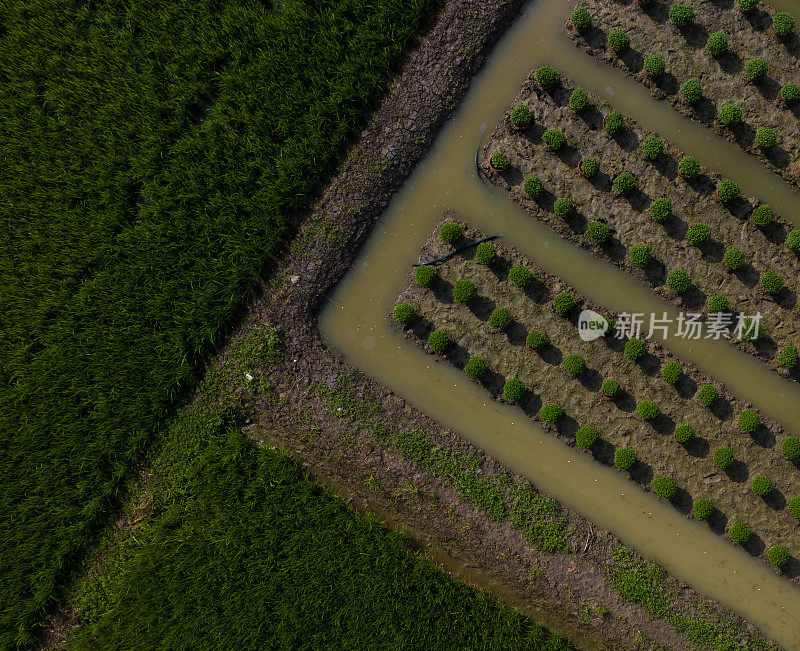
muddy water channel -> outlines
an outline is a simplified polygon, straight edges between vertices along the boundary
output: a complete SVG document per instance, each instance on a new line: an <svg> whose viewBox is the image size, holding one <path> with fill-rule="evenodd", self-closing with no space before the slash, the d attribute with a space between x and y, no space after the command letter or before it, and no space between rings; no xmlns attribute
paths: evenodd
<svg viewBox="0 0 800 651"><path fill-rule="evenodd" d="M474 157L485 136L502 117L529 71L541 64L551 64L587 90L595 92L646 127L663 135L709 168L737 181L748 195L764 197L787 218L800 224L800 199L780 179L730 143L715 138L704 126L688 122L666 104L654 102L646 90L617 70L604 67L573 46L562 30L571 5L560 0L533 0L501 42L454 117L440 133L434 147L393 200L353 268L334 294L319 323L327 341L346 361L387 386L442 423L458 431L513 470L530 477L539 488L606 528L701 592L729 606L787 648L800 648L800 590L761 562L639 488L624 475L598 463L546 433L519 410L494 402L482 387L468 381L463 373L429 356L395 330L387 317L398 295L408 284L410 265L446 209L483 231L499 235L545 271L560 277L599 304L616 311L677 315L674 309L623 272L567 242L512 203L505 193L476 177ZM751 357L724 342L672 339L662 343L679 356L692 362L794 432L800 432L800 385L789 383Z"/></svg>

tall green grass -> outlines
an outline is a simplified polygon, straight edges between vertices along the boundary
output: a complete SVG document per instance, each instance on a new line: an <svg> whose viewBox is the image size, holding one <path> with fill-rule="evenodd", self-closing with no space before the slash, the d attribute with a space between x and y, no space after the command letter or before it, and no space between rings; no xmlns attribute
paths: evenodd
<svg viewBox="0 0 800 651"><path fill-rule="evenodd" d="M190 384L204 356L219 343L226 325L283 239L293 213L304 206L315 183L331 169L338 153L385 85L388 69L426 19L434 0L365 0L289 1L271 5L253 0L154 0L138 3L73 0L15 0L0 8L0 375L0 637L0 648L31 643L31 632L117 500L121 482L153 438L184 387Z"/></svg>

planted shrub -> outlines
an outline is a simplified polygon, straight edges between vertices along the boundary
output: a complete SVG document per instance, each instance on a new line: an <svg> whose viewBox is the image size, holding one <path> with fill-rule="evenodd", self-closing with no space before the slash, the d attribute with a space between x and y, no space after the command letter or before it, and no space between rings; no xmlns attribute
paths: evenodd
<svg viewBox="0 0 800 651"><path fill-rule="evenodd" d="M586 232L588 237L597 244L605 243L610 235L610 228L605 224L598 221L594 221L587 226Z"/></svg>
<svg viewBox="0 0 800 651"><path fill-rule="evenodd" d="M677 27L685 27L692 24L694 20L694 11L690 5L679 3L673 3L669 10L669 20Z"/></svg>
<svg viewBox="0 0 800 651"><path fill-rule="evenodd" d="M798 362L798 350L796 346L792 345L787 345L780 350L778 356L778 361L781 366L790 369L794 368Z"/></svg>
<svg viewBox="0 0 800 651"><path fill-rule="evenodd" d="M717 191L717 197L724 202L729 202L735 199L739 196L740 192L739 186L736 183L729 179L725 179L718 184Z"/></svg>
<svg viewBox="0 0 800 651"><path fill-rule="evenodd" d="M800 497L794 497L789 500L788 507L791 514L796 520L800 521Z"/></svg>
<svg viewBox="0 0 800 651"><path fill-rule="evenodd" d="M759 56L748 61L745 67L745 72L751 80L757 80L764 77L767 74L769 67L766 61Z"/></svg>
<svg viewBox="0 0 800 651"><path fill-rule="evenodd" d="M494 245L490 242L483 242L476 247L476 259L480 264L489 265L496 259L496 250Z"/></svg>
<svg viewBox="0 0 800 651"><path fill-rule="evenodd" d="M747 341L756 342L762 337L764 332L759 323L754 317L748 317L743 319L742 323L741 334L743 340Z"/></svg>
<svg viewBox="0 0 800 651"><path fill-rule="evenodd" d="M674 434L676 442L684 445L690 442L694 439L696 435L695 430L691 426L686 424L682 424L677 427Z"/></svg>
<svg viewBox="0 0 800 651"><path fill-rule="evenodd" d="M751 486L753 492L757 495L763 497L769 495L773 490L773 486L768 478L762 475L763 476L756 476L753 480Z"/></svg>
<svg viewBox="0 0 800 651"><path fill-rule="evenodd" d="M558 198L554 203L554 213L559 217L563 219L570 215L573 209L573 205L571 199L567 198Z"/></svg>
<svg viewBox="0 0 800 651"><path fill-rule="evenodd" d="M722 470L726 470L730 468L734 462L734 455L730 447L721 447L716 450L713 457L713 462L716 467Z"/></svg>
<svg viewBox="0 0 800 651"><path fill-rule="evenodd" d="M532 117L530 109L526 104L519 103L515 106L510 115L510 120L516 127L523 128L529 125Z"/></svg>
<svg viewBox="0 0 800 651"><path fill-rule="evenodd" d="M450 338L447 332L441 329L437 329L430 333L428 340L428 344L431 349L437 352L444 352L450 346L451 342Z"/></svg>
<svg viewBox="0 0 800 651"><path fill-rule="evenodd" d="M769 560L772 565L780 568L787 564L791 557L789 550L785 547L778 545L771 547L768 551L768 556Z"/></svg>
<svg viewBox="0 0 800 651"><path fill-rule="evenodd" d="M622 172L614 178L613 183L615 188L620 195L629 195L636 187L636 180L632 173L626 172Z"/></svg>
<svg viewBox="0 0 800 651"><path fill-rule="evenodd" d="M564 411L557 403L546 403L541 408L539 412L539 417L542 421L554 424L564 416Z"/></svg>
<svg viewBox="0 0 800 651"><path fill-rule="evenodd" d="M715 56L719 56L727 52L729 48L728 40L726 34L720 30L711 34L707 40L706 47L711 54Z"/></svg>
<svg viewBox="0 0 800 651"><path fill-rule="evenodd" d="M534 199L538 198L544 191L543 185L538 176L533 175L526 178L523 186L525 191L528 196Z"/></svg>
<svg viewBox="0 0 800 651"><path fill-rule="evenodd" d="M467 304L474 300L477 296L477 291L475 285L471 281L464 279L459 279L454 282L452 293L454 301L461 304Z"/></svg>
<svg viewBox="0 0 800 651"><path fill-rule="evenodd" d="M483 358L477 356L469 359L464 368L464 372L470 379L477 380L481 378L487 371L487 364Z"/></svg>
<svg viewBox="0 0 800 651"><path fill-rule="evenodd" d="M542 135L543 142L552 150L557 150L564 146L566 142L566 137L562 131L554 129L547 129Z"/></svg>
<svg viewBox="0 0 800 651"><path fill-rule="evenodd" d="M576 30L582 31L591 27L592 21L590 12L584 7L578 7L571 13L571 21Z"/></svg>
<svg viewBox="0 0 800 651"><path fill-rule="evenodd" d="M637 460L635 452L629 448L620 448L615 451L614 460L615 458L615 466L621 470L626 471L632 468L635 464Z"/></svg>
<svg viewBox="0 0 800 651"><path fill-rule="evenodd" d="M738 0L738 4L739 8L742 12L748 12L754 10L758 6L759 0Z"/></svg>
<svg viewBox="0 0 800 651"><path fill-rule="evenodd" d="M576 111L581 111L587 108L590 103L588 96L582 88L576 87L571 94L569 101L569 107Z"/></svg>
<svg viewBox="0 0 800 651"><path fill-rule="evenodd" d="M792 103L797 102L800 98L800 86L793 82L789 82L782 86L780 93L783 100L787 103Z"/></svg>
<svg viewBox="0 0 800 651"><path fill-rule="evenodd" d="M686 155L679 161L679 172L684 178L689 179L697 177L701 171L701 167L698 161L694 157Z"/></svg>
<svg viewBox="0 0 800 651"><path fill-rule="evenodd" d="M672 385L676 384L682 374L682 368L676 361L668 361L662 369L662 377L665 382Z"/></svg>
<svg viewBox="0 0 800 651"><path fill-rule="evenodd" d="M738 415L738 426L741 431L747 434L754 434L759 428L761 423L760 418L753 410L745 409Z"/></svg>
<svg viewBox="0 0 800 651"><path fill-rule="evenodd" d="M496 152L490 159L490 163L491 167L498 171L502 171L508 168L509 164L509 161L505 153L501 152Z"/></svg>
<svg viewBox="0 0 800 651"><path fill-rule="evenodd" d="M716 294L709 297L707 305L709 313L715 313L724 312L728 307L729 303L728 299L725 295L721 294Z"/></svg>
<svg viewBox="0 0 800 651"><path fill-rule="evenodd" d="M707 521L713 512L713 505L711 501L707 499L698 499L693 506L693 514L696 519L702 521Z"/></svg>
<svg viewBox="0 0 800 651"><path fill-rule="evenodd" d="M671 500L675 495L677 491L677 485L674 479L668 476L662 476L654 479L652 485L654 493L659 497L666 500Z"/></svg>
<svg viewBox="0 0 800 651"><path fill-rule="evenodd" d="M729 537L733 542L741 544L747 543L750 539L752 535L752 532L748 524L742 521L737 521L729 528Z"/></svg>
<svg viewBox="0 0 800 651"><path fill-rule="evenodd" d="M660 407L653 401L646 400L638 403L637 406L637 412L642 419L647 420L651 420L657 417L660 413Z"/></svg>
<svg viewBox="0 0 800 651"><path fill-rule="evenodd" d="M768 148L775 146L777 143L777 135L774 130L768 127L760 127L756 133L756 142L759 147Z"/></svg>
<svg viewBox="0 0 800 651"><path fill-rule="evenodd" d="M726 126L731 127L740 123L742 119L742 110L737 104L729 103L722 106L718 114L719 120Z"/></svg>
<svg viewBox="0 0 800 651"><path fill-rule="evenodd" d="M603 125L606 132L611 135L618 133L623 129L624 123L622 114L617 110L613 110L603 118Z"/></svg>
<svg viewBox="0 0 800 651"><path fill-rule="evenodd" d="M522 265L516 265L511 268L508 275L508 279L517 287L524 288L528 287L533 281L533 275L531 271Z"/></svg>
<svg viewBox="0 0 800 651"><path fill-rule="evenodd" d="M452 244L461 238L462 234L462 230L460 225L454 222L445 222L440 229L439 233L441 241L448 244Z"/></svg>
<svg viewBox="0 0 800 651"><path fill-rule="evenodd" d="M557 83L559 79L559 76L556 70L549 66L542 66L536 70L535 75L536 80L543 88L548 89L554 87Z"/></svg>
<svg viewBox="0 0 800 651"><path fill-rule="evenodd" d="M535 330L531 330L526 339L526 343L528 347L534 350L540 350L546 346L548 342L546 335L543 333Z"/></svg>
<svg viewBox="0 0 800 651"><path fill-rule="evenodd" d="M553 299L553 305L555 309L559 314L564 315L568 313L576 304L574 297L568 292L562 292Z"/></svg>
<svg viewBox="0 0 800 651"><path fill-rule="evenodd" d="M651 259L649 246L644 244L639 244L631 247L629 253L630 262L634 265L640 267L644 267L648 265Z"/></svg>
<svg viewBox="0 0 800 651"><path fill-rule="evenodd" d="M506 308L497 308L492 311L489 320L489 325L493 328L503 331L507 329L511 324L513 319Z"/></svg>
<svg viewBox="0 0 800 651"><path fill-rule="evenodd" d="M565 357L563 364L566 371L573 377L580 375L586 370L586 362L582 356L576 354L572 354Z"/></svg>
<svg viewBox="0 0 800 651"><path fill-rule="evenodd" d="M703 97L702 87L696 78L691 78L685 81L681 87L681 92L683 97L686 102L692 104L700 101Z"/></svg>
<svg viewBox="0 0 800 651"><path fill-rule="evenodd" d="M624 349L624 353L627 358L632 361L636 361L642 358L646 352L645 342L637 338L631 338L626 343Z"/></svg>
<svg viewBox="0 0 800 651"><path fill-rule="evenodd" d="M627 51L630 46L630 39L624 31L620 29L613 29L608 36L608 43L610 48L617 54L621 54Z"/></svg>
<svg viewBox="0 0 800 651"><path fill-rule="evenodd" d="M423 287L430 287L436 275L436 272L433 266L429 265L423 265L415 268L415 278L418 284Z"/></svg>
<svg viewBox="0 0 800 651"><path fill-rule="evenodd" d="M785 284L783 277L771 270L769 270L763 274L761 278L761 284L765 291L773 295L780 293Z"/></svg>
<svg viewBox="0 0 800 651"><path fill-rule="evenodd" d="M701 246L707 244L711 238L711 229L707 224L701 223L696 223L689 227L687 234L687 239L688 243L694 246Z"/></svg>
<svg viewBox="0 0 800 651"><path fill-rule="evenodd" d="M794 31L795 21L794 16L787 12L778 12L773 15L773 28L777 36L787 36Z"/></svg>
<svg viewBox="0 0 800 651"><path fill-rule="evenodd" d="M719 396L718 390L711 384L705 384L698 389L697 397L700 403L709 408L718 398Z"/></svg>
<svg viewBox="0 0 800 651"><path fill-rule="evenodd" d="M665 71L665 63L662 56L657 54L652 54L644 58L643 64L644 70L650 75L654 77L660 77Z"/></svg>
<svg viewBox="0 0 800 651"><path fill-rule="evenodd" d="M793 436L789 436L782 442L782 454L789 460L793 460L800 457L800 438Z"/></svg>
<svg viewBox="0 0 800 651"><path fill-rule="evenodd" d="M582 159L581 159L579 167L580 171L585 177L589 178L594 177L598 170L598 163L596 158L592 157L587 157Z"/></svg>
<svg viewBox="0 0 800 651"><path fill-rule="evenodd" d="M667 275L667 286L673 291L679 294L685 293L691 287L691 279L688 273L681 269L674 269Z"/></svg>
<svg viewBox="0 0 800 651"><path fill-rule="evenodd" d="M392 314L394 319L401 325L407 325L414 319L416 311L414 307L407 303L400 303L394 307Z"/></svg>
<svg viewBox="0 0 800 651"><path fill-rule="evenodd" d="M597 442L598 436L597 430L591 426L585 426L580 428L576 432L576 446L582 449L589 449Z"/></svg>
<svg viewBox="0 0 800 651"><path fill-rule="evenodd" d="M733 246L726 249L724 256L724 261L727 267L731 271L736 271L742 268L745 262L745 254L737 247Z"/></svg>
<svg viewBox="0 0 800 651"><path fill-rule="evenodd" d="M800 252L800 229L795 229L790 231L787 237L786 243L788 247L792 250L796 252Z"/></svg>
<svg viewBox="0 0 800 651"><path fill-rule="evenodd" d="M664 197L660 197L653 200L650 205L649 210L650 215L656 222L661 223L667 221L672 214L672 205L669 199Z"/></svg>
<svg viewBox="0 0 800 651"><path fill-rule="evenodd" d="M755 224L759 226L766 226L774 221L774 213L770 206L766 204L762 204L755 209L752 214L752 218Z"/></svg>
<svg viewBox="0 0 800 651"><path fill-rule="evenodd" d="M601 389L602 393L606 398L613 399L619 395L621 391L621 387L618 381L610 379L603 382Z"/></svg>
<svg viewBox="0 0 800 651"><path fill-rule="evenodd" d="M642 142L641 148L644 156L646 159L651 161L655 160L664 153L665 147L661 140L656 135L649 135Z"/></svg>
<svg viewBox="0 0 800 651"><path fill-rule="evenodd" d="M514 402L518 401L525 395L525 386L518 378L509 378L505 383L503 390L503 395L505 399Z"/></svg>

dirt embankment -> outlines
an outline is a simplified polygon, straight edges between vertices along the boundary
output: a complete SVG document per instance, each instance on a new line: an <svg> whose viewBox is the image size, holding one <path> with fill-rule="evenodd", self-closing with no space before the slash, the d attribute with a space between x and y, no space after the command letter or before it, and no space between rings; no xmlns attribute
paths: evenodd
<svg viewBox="0 0 800 651"><path fill-rule="evenodd" d="M564 237L630 273L681 309L705 314L708 297L722 292L730 301L731 321L736 324L737 314L750 315L760 313L764 336L755 344L731 335L729 340L788 378L799 379L797 368L792 373L778 364L777 353L785 344L800 345L797 281L800 276L800 259L784 244L790 225L779 217L767 227L757 227L750 217L760 201L743 197L724 205L716 198L716 189L722 178L709 172L687 181L677 170L683 153L662 138L666 151L653 162L644 159L640 143L649 135L628 118L624 129L612 137L603 129L603 118L614 108L589 93L591 105L579 113L568 106L573 86L564 78L554 90L544 91L530 75L515 101L531 108L532 124L521 132L506 119L497 126L482 152L481 167L494 183L510 191L512 199ZM666 286L667 273L677 267L690 273L692 289L680 296ZM673 214L664 224L655 223L648 210L653 199L667 197L672 203ZM769 295L760 284L761 275L770 269L783 276L787 285L778 296ZM711 227L711 240L703 246L690 246L686 240L688 227L701 222ZM624 198L613 188L613 179L621 172L632 172L638 184L634 192ZM597 219L611 228L611 237L601 245L596 244L585 234L588 224ZM737 273L728 271L723 259L726 248L736 246L745 253L746 263ZM631 246L648 244L652 261L644 268L633 265L629 258ZM553 152L541 140L545 129L563 130L567 145ZM524 179L533 174L541 178L545 191L536 201L524 192ZM589 180L578 171L582 157L596 157L600 170ZM559 218L553 210L556 198L571 197L575 210L566 218ZM490 169L489 158L500 150L509 157L510 166L501 173Z"/></svg>
<svg viewBox="0 0 800 651"><path fill-rule="evenodd" d="M734 1L691 3L696 15L694 26L678 29L668 19L669 2L655 2L643 10L635 0L585 0L580 3L590 10L594 26L581 34L568 25L569 35L591 55L626 72L648 87L655 97L669 101L676 109L689 118L703 122L721 136L741 147L792 184L800 183L798 167L800 160L800 103L785 103L780 95L781 86L789 82L800 83L800 39L796 32L785 38L776 37L771 27L774 10L763 3L750 13L742 13ZM631 49L620 57L607 46L608 33L615 29L623 29L631 39ZM733 128L725 127L717 117L720 107L733 102L743 109L743 121ZM689 78L699 79L705 97L694 105L688 104L681 96L681 85ZM719 30L728 37L729 53L715 57L705 48L709 35ZM661 54L667 71L659 78L651 78L643 69L643 59L652 54ZM755 83L746 74L745 65L758 56L769 64L769 72ZM778 136L778 145L762 150L755 142L756 129L770 126Z"/></svg>

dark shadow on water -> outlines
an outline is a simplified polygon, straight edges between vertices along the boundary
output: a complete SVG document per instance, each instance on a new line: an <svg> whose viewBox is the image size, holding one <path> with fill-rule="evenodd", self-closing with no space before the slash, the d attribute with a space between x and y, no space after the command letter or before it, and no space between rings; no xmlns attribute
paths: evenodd
<svg viewBox="0 0 800 651"><path fill-rule="evenodd" d="M707 521L709 528L715 533L719 535L724 535L728 525L728 519L726 515L716 507L714 507L710 516Z"/></svg>

